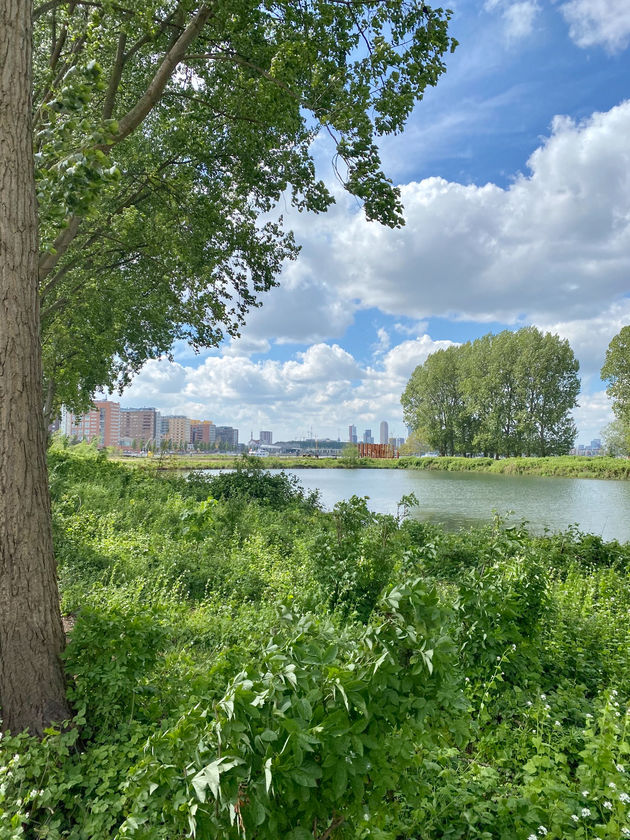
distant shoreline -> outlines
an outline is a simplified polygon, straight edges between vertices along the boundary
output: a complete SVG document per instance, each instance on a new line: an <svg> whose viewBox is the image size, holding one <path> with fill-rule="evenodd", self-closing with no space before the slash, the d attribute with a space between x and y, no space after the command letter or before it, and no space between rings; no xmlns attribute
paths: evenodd
<svg viewBox="0 0 630 840"><path fill-rule="evenodd" d="M295 470L308 469L398 469L476 472L512 475L530 475L548 477L562 477L630 480L630 459L595 456L566 456L500 459L441 456L423 457L407 456L396 459L344 458L310 458L290 456L284 457L272 456L258 459L262 468ZM234 469L239 459L231 456L211 456L186 455L146 458L111 456L113 460L140 468L161 471L220 469Z"/></svg>

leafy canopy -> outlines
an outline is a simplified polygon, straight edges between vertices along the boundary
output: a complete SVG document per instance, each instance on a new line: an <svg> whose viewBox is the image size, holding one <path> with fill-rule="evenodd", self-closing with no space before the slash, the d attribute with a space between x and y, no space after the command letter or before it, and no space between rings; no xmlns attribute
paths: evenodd
<svg viewBox="0 0 630 840"><path fill-rule="evenodd" d="M623 448L627 449L630 445L630 325L623 327L617 335L612 338L606 353L605 362L601 371L601 378L607 382L607 395L613 399L613 410L617 418L623 442Z"/></svg>
<svg viewBox="0 0 630 840"><path fill-rule="evenodd" d="M401 131L414 105L445 70L443 55L456 44L446 33L450 12L406 0L212 0L198 4L190 2L49 0L35 8L35 66L34 123L42 250L40 270L44 356L49 412L62 401L77 408L88 403L96 386L122 387L147 359L168 352L178 339L197 348L214 345L226 334L237 336L247 312L274 283L283 261L296 256L295 242L280 220L261 221L285 194L296 208L324 212L334 198L316 174L310 146L322 129L332 138L339 180L363 204L367 217L393 227L402 224L399 192L381 170L377 136Z"/></svg>
<svg viewBox="0 0 630 840"><path fill-rule="evenodd" d="M537 455L544 456L566 453L575 439L575 425L568 412L575 406L580 386L577 361L567 341L532 327L513 332L507 330L495 335L489 334L470 343L437 351L415 369L401 398L406 422L442 455L482 453L497 456Z"/></svg>

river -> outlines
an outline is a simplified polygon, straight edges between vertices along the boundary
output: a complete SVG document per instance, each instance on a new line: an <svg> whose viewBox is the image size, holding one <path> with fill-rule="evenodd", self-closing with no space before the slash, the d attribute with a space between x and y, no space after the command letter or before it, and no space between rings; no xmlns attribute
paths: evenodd
<svg viewBox="0 0 630 840"><path fill-rule="evenodd" d="M307 469L287 471L296 474L305 489L319 489L324 506L329 509L338 501L354 495L369 496L368 507L377 512L396 514L396 503L402 496L414 492L420 504L410 514L420 520L440 523L449 529L454 530L490 521L495 511L513 522L526 521L531 532L562 531L575 523L584 532L597 534L608 540L630 541L630 481L539 477L429 471L362 469Z"/></svg>

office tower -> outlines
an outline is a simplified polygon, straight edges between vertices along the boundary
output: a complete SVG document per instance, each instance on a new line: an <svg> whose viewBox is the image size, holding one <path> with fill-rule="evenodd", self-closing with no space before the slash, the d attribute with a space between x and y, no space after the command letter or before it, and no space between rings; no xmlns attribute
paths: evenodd
<svg viewBox="0 0 630 840"><path fill-rule="evenodd" d="M259 436L260 434L260 444L267 444L272 445L272 431L260 431Z"/></svg>
<svg viewBox="0 0 630 840"><path fill-rule="evenodd" d="M389 439L389 434L388 425L387 421L381 421L380 426L380 435L379 440L380 444L387 444Z"/></svg>
<svg viewBox="0 0 630 840"><path fill-rule="evenodd" d="M228 426L215 426L215 439L218 444L222 444L229 449L236 448L238 445L238 429Z"/></svg>

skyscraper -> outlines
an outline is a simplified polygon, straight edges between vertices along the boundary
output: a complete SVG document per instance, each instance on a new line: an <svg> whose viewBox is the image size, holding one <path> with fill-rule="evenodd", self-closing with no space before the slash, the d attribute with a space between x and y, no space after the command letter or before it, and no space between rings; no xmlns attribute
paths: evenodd
<svg viewBox="0 0 630 840"><path fill-rule="evenodd" d="M388 421L381 421L380 426L380 441L379 439L380 444L386 444L389 442L389 438Z"/></svg>
<svg viewBox="0 0 630 840"><path fill-rule="evenodd" d="M349 426L348 437L348 442L351 443L357 443L357 431L356 426L352 425Z"/></svg>
<svg viewBox="0 0 630 840"><path fill-rule="evenodd" d="M273 443L272 438L272 431L263 431L261 430L259 434L260 436L260 444L267 444L271 445Z"/></svg>

